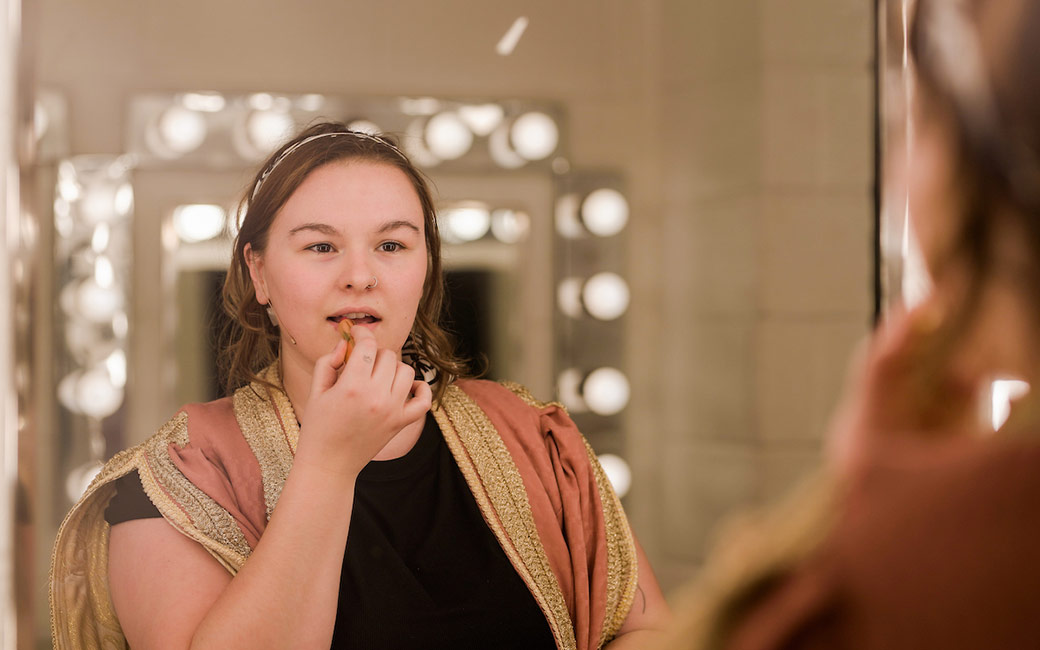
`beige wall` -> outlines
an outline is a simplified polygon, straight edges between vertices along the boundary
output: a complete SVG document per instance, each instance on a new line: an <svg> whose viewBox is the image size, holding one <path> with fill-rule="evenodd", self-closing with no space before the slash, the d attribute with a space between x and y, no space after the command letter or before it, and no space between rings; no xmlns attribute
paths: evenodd
<svg viewBox="0 0 1040 650"><path fill-rule="evenodd" d="M847 0L532 0L511 3L456 0L249 2L106 0L42 0L37 57L39 84L63 91L70 103L72 153L122 152L128 100L135 91L192 89L537 98L559 101L567 112L567 146L573 167L622 171L627 180L634 215L627 235L633 303L628 322L627 358L635 392L626 418L628 454L635 471L635 486L626 504L667 588L678 585L702 560L709 529L732 508L774 497L816 461L819 437L837 393L850 347L867 331L871 311L872 53L870 3ZM511 58L494 55L494 44L518 14L530 17L530 27Z"/></svg>

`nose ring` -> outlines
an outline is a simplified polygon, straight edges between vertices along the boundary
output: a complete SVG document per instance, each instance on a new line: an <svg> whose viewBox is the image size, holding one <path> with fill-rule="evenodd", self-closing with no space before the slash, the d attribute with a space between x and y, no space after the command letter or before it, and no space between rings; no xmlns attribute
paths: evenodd
<svg viewBox="0 0 1040 650"><path fill-rule="evenodd" d="M365 289L374 289L378 284L378 280L376 276L373 276L372 279L371 283L366 286Z"/></svg>

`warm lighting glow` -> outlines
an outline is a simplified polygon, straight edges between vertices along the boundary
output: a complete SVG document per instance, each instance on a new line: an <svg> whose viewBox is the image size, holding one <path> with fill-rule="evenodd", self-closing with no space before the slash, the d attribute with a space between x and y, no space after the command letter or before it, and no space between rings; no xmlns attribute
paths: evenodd
<svg viewBox="0 0 1040 650"><path fill-rule="evenodd" d="M512 244L518 243L526 239L530 229L530 217L526 212L506 209L497 209L491 212L491 230L494 237L503 243Z"/></svg>
<svg viewBox="0 0 1040 650"><path fill-rule="evenodd" d="M584 380L582 394L589 409L595 413L607 416L616 414L623 410L629 401L630 393L629 383L625 375L618 369L607 367L602 367L591 372Z"/></svg>
<svg viewBox="0 0 1040 650"><path fill-rule="evenodd" d="M365 133L371 135L379 135L383 132L378 125L371 121L363 119L358 119L352 121L347 124L348 129L355 132Z"/></svg>
<svg viewBox="0 0 1040 650"><path fill-rule="evenodd" d="M128 182L119 185L115 192L113 200L113 208L117 216L124 217L129 215L133 208L134 202L134 197L133 186Z"/></svg>
<svg viewBox="0 0 1040 650"><path fill-rule="evenodd" d="M100 223L95 228L91 238L91 249L96 253L101 253L108 247L110 240L110 226L106 223Z"/></svg>
<svg viewBox="0 0 1040 650"><path fill-rule="evenodd" d="M487 137L502 122L504 115L504 109L498 104L489 103L477 105L466 105L458 108L458 114L475 135Z"/></svg>
<svg viewBox="0 0 1040 650"><path fill-rule="evenodd" d="M191 243L203 241L214 238L222 233L226 224L227 216L223 207L212 204L188 204L175 207L172 218L174 229L181 241Z"/></svg>
<svg viewBox="0 0 1040 650"><path fill-rule="evenodd" d="M582 301L589 314L600 320L612 320L621 316L628 309L630 294L627 283L618 274L607 272L601 272L589 278L582 291Z"/></svg>
<svg viewBox="0 0 1040 650"><path fill-rule="evenodd" d="M572 318L580 318L582 315L582 302L581 298L582 288L582 279L575 277L569 277L562 280L558 286L557 291L557 303L561 312Z"/></svg>
<svg viewBox="0 0 1040 650"><path fill-rule="evenodd" d="M103 289L107 289L113 286L115 282L115 275L113 265L107 256L103 255L98 255L94 263L94 280L98 286Z"/></svg>
<svg viewBox="0 0 1040 650"><path fill-rule="evenodd" d="M320 94L313 93L300 96L297 100L296 104L301 110L313 112L321 110L324 105L326 100L324 96Z"/></svg>
<svg viewBox="0 0 1040 650"><path fill-rule="evenodd" d="M272 109L270 110L259 110L250 114L246 121L246 132L250 141L257 150L265 154L272 151L280 145L291 136L295 126L291 117L286 111Z"/></svg>
<svg viewBox="0 0 1040 650"><path fill-rule="evenodd" d="M511 130L511 140L516 151L519 155L528 160L541 160L547 157L555 151L559 140L559 134L557 126L551 117L541 112L529 112L518 117L513 123Z"/></svg>
<svg viewBox="0 0 1040 650"><path fill-rule="evenodd" d="M79 205L79 213L88 224L92 226L104 222L109 222L127 214L118 212L125 207L120 202L119 189L114 184L107 182L91 183L85 190Z"/></svg>
<svg viewBox="0 0 1040 650"><path fill-rule="evenodd" d="M488 209L480 206L461 206L443 210L439 217L442 232L446 240L452 243L461 243L475 241L485 236L490 229L491 219Z"/></svg>
<svg viewBox="0 0 1040 650"><path fill-rule="evenodd" d="M1006 422L1010 415L1011 405L1013 401L1026 395L1030 389L1029 383L1019 380L998 380L993 382L991 402L992 406L992 424L994 431L999 430Z"/></svg>
<svg viewBox="0 0 1040 650"><path fill-rule="evenodd" d="M226 100L220 93L187 93L181 96L181 102L184 107L192 111L207 112L218 112L223 110L226 106Z"/></svg>
<svg viewBox="0 0 1040 650"><path fill-rule="evenodd" d="M205 140L207 133L207 124L202 115L197 111L176 105L168 108L160 116L157 127L159 139L164 146L175 155L182 155L197 149Z"/></svg>
<svg viewBox="0 0 1040 650"><path fill-rule="evenodd" d="M127 376L127 362L125 353L122 349L117 349L110 354L105 360L104 364L108 372L113 385L119 388L125 387Z"/></svg>
<svg viewBox="0 0 1040 650"><path fill-rule="evenodd" d="M123 308L124 298L122 291L114 284L104 287L99 284L93 276L79 283L75 295L75 312L94 323L105 323L110 322L114 315Z"/></svg>
<svg viewBox="0 0 1040 650"><path fill-rule="evenodd" d="M509 141L509 131L506 125L503 125L492 132L488 140L488 149L491 157L494 162L501 167L507 169L515 169L524 166L527 162L525 159L516 153Z"/></svg>
<svg viewBox="0 0 1040 650"><path fill-rule="evenodd" d="M629 207L627 201L621 193L611 188L601 188L590 193L582 203L580 213L581 219L588 231L596 235L605 237L614 235L621 231L627 223L629 216Z"/></svg>
<svg viewBox="0 0 1040 650"><path fill-rule="evenodd" d="M75 394L79 412L100 419L108 416L114 413L123 402L123 390L112 382L108 370L103 367L99 367L82 372L76 381Z"/></svg>
<svg viewBox="0 0 1040 650"><path fill-rule="evenodd" d="M443 160L454 160L468 152L473 143L473 133L455 112L446 111L431 117L427 123L425 130L425 137L426 143L432 153Z"/></svg>
<svg viewBox="0 0 1040 650"><path fill-rule="evenodd" d="M581 387L582 375L577 369L571 368L561 372L557 379L557 390L560 401L573 413L584 412L589 410L581 394Z"/></svg>
<svg viewBox="0 0 1040 650"><path fill-rule="evenodd" d="M90 484L100 471L103 465L100 461L89 461L89 462L70 471L66 479L66 493L71 502L76 502L81 498L88 488Z"/></svg>
<svg viewBox="0 0 1040 650"><path fill-rule="evenodd" d="M575 239L584 235L584 230L579 219L579 208L580 204L579 197L575 194L568 194L561 197L557 200L555 212L555 223L558 234L563 237L569 239Z"/></svg>
<svg viewBox="0 0 1040 650"><path fill-rule="evenodd" d="M618 497L624 497L630 489L632 481L632 475L631 470L627 462L619 456L612 454L603 454L598 456L598 460L613 488Z"/></svg>

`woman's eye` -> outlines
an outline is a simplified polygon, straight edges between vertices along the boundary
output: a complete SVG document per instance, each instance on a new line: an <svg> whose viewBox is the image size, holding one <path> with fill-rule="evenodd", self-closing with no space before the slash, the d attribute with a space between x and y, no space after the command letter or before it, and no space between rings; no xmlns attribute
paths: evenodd
<svg viewBox="0 0 1040 650"><path fill-rule="evenodd" d="M333 252L333 248L331 244L327 243L320 243L309 246L308 249L318 253L329 253Z"/></svg>
<svg viewBox="0 0 1040 650"><path fill-rule="evenodd" d="M403 248L402 244L393 241L380 244L380 250L384 252L395 252Z"/></svg>

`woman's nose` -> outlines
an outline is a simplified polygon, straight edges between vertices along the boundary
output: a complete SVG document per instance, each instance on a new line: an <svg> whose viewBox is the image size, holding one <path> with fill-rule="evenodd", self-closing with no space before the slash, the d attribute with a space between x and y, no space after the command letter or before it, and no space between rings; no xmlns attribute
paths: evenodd
<svg viewBox="0 0 1040 650"><path fill-rule="evenodd" d="M374 288L378 282L374 273L371 269L370 265L363 260L354 259L346 262L340 276L340 286L349 289L365 289Z"/></svg>

